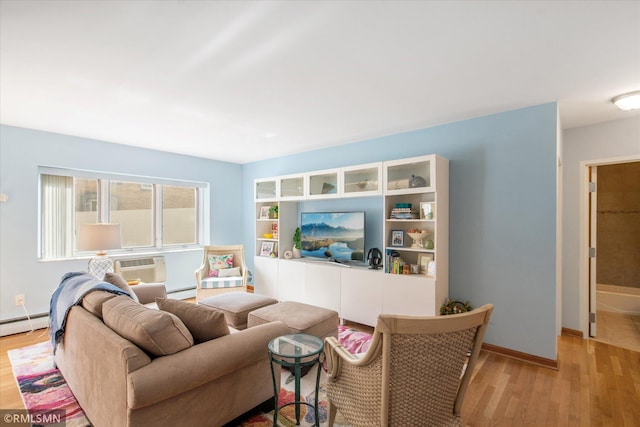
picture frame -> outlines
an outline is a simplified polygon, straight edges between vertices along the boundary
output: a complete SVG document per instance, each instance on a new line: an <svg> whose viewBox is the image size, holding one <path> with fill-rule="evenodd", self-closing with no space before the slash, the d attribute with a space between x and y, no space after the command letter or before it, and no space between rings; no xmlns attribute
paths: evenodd
<svg viewBox="0 0 640 427"><path fill-rule="evenodd" d="M391 233L391 246L396 247L403 247L404 245L404 231L402 230L392 230Z"/></svg>
<svg viewBox="0 0 640 427"><path fill-rule="evenodd" d="M433 203L431 202L420 202L420 219L430 219L428 220L434 219L434 210Z"/></svg>
<svg viewBox="0 0 640 427"><path fill-rule="evenodd" d="M269 214L270 206L263 206L261 207L260 208L259 215L259 219L269 219Z"/></svg>
<svg viewBox="0 0 640 427"><path fill-rule="evenodd" d="M429 265L429 263L433 261L433 255L429 254L419 254L418 259L419 270L419 274L423 274L426 275L428 271Z"/></svg>
<svg viewBox="0 0 640 427"><path fill-rule="evenodd" d="M274 246L275 242L271 241L263 241L261 245L260 256L263 256L270 257L274 250Z"/></svg>
<svg viewBox="0 0 640 427"><path fill-rule="evenodd" d="M428 262L427 272L427 276L434 277L435 277L436 272L436 268L435 261L434 262L433 260Z"/></svg>

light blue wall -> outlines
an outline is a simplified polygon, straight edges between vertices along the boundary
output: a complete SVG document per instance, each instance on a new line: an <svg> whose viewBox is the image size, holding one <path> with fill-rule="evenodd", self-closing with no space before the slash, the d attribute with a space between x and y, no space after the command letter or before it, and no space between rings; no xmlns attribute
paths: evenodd
<svg viewBox="0 0 640 427"><path fill-rule="evenodd" d="M475 305L491 302L496 307L486 339L488 343L551 359L556 359L555 231L556 227L556 103L542 105L362 142L243 165L239 165L130 147L81 138L0 125L0 190L11 198L7 203L0 203L0 321L23 316L21 309L12 306L15 293L25 293L30 313L48 312L49 297L64 272L85 269L87 261L37 262L37 167L41 165L209 182L211 186L211 242L216 243L234 243L243 239L248 254L254 253L253 191L253 179L435 153L450 159L450 297L469 300ZM363 209L367 211L367 247L382 247L382 215L380 198L330 202L331 209ZM201 251L167 255L169 290L193 285L193 271L201 259ZM309 201L303 209L315 209Z"/></svg>
<svg viewBox="0 0 640 427"><path fill-rule="evenodd" d="M87 260L51 262L38 262L37 255L38 166L82 169L142 176L159 177L210 183L211 201L211 242L223 244L238 243L241 223L238 213L241 203L240 195L242 175L241 165L137 148L76 137L8 126L0 126L0 191L10 196L8 202L0 204L0 321L24 316L23 308L14 306L14 294L24 293L30 314L48 313L50 295L65 272L86 270ZM167 264L167 287L169 291L195 286L194 270L199 266L202 259L202 250L164 254Z"/></svg>
<svg viewBox="0 0 640 427"><path fill-rule="evenodd" d="M552 103L401 134L244 165L243 170L243 212L253 212L253 179L435 153L450 160L450 297L469 300L475 305L494 303L495 310L486 338L487 343L556 360L556 172L557 105ZM371 200L352 199L338 206L367 210L367 220L382 221L381 212L370 205ZM254 253L253 217L245 215L243 219L244 241L249 254ZM382 247L382 236L381 232L367 234L367 247Z"/></svg>

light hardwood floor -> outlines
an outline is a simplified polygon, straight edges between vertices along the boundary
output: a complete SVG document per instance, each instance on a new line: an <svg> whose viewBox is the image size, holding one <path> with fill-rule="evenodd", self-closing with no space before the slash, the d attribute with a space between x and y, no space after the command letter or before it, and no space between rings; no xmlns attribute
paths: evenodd
<svg viewBox="0 0 640 427"><path fill-rule="evenodd" d="M562 335L559 340L558 371L483 351L466 395L463 407L463 418L466 426L597 426L636 427L640 425L640 352L613 346L595 341ZM0 409L13 409L22 408L22 402L13 377L7 354L8 350L25 346L48 339L44 330L39 330L30 335L21 334L0 338Z"/></svg>

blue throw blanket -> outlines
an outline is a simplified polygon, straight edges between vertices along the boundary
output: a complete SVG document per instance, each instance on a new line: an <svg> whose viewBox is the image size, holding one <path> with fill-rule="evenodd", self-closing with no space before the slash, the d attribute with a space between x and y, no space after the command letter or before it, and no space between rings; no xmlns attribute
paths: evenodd
<svg viewBox="0 0 640 427"><path fill-rule="evenodd" d="M113 285L103 281L92 275L84 272L70 272L63 276L59 285L52 295L50 302L50 309L49 313L50 323L50 328L49 332L52 344L53 352L55 354L57 344L61 341L63 336L67 317L69 311L73 306L81 303L83 297L91 292L100 290L119 295L124 295L131 296L130 294Z"/></svg>

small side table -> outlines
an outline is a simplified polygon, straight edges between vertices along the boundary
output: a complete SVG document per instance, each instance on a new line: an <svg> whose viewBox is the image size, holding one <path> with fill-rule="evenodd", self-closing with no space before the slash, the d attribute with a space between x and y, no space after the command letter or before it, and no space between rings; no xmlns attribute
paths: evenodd
<svg viewBox="0 0 640 427"><path fill-rule="evenodd" d="M318 396L320 373L320 364L324 359L324 343L322 339L308 334L291 334L274 338L268 345L271 370L274 387L274 393L275 403L273 425L277 427L277 419L278 411L288 405L295 405L296 425L300 424L300 404L304 404L315 409L315 425L319 427ZM278 404L278 396L279 392L277 385L273 363L289 368L293 368L295 380L295 400L279 407ZM319 365L317 371L315 387L315 404L311 405L300 398L300 391L301 369L304 367L311 367L316 364Z"/></svg>

